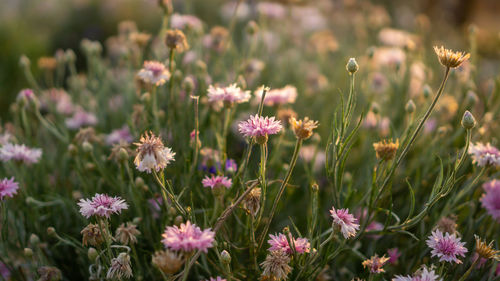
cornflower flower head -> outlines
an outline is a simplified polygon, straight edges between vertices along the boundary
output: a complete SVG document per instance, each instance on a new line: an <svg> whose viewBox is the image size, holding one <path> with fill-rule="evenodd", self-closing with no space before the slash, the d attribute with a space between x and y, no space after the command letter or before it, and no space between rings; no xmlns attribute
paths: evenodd
<svg viewBox="0 0 500 281"><path fill-rule="evenodd" d="M318 127L318 121L309 120L309 119L310 118L306 117L302 120L296 120L293 116L289 121L296 136L299 139L305 140L311 137L313 133L313 130Z"/></svg>
<svg viewBox="0 0 500 281"><path fill-rule="evenodd" d="M384 140L376 143L372 143L376 153L376 157L379 159L386 160L390 160L394 158L396 154L397 150L399 146L399 142L397 139L396 142Z"/></svg>
<svg viewBox="0 0 500 281"><path fill-rule="evenodd" d="M428 270L428 268L424 266L420 269L412 276L407 275L407 276L396 275L392 280L393 281L439 281L443 280L439 278L439 274L438 276L433 269Z"/></svg>
<svg viewBox="0 0 500 281"><path fill-rule="evenodd" d="M481 238L476 235L475 236L476 247L475 252L483 259L491 259L500 260L500 259L499 255L500 251L494 249L493 246L493 241L492 241L488 244L487 244L480 239Z"/></svg>
<svg viewBox="0 0 500 281"><path fill-rule="evenodd" d="M180 269L184 263L184 259L182 255L177 252L166 250L155 251L152 257L152 264L159 270L165 274L170 275L177 273Z"/></svg>
<svg viewBox="0 0 500 281"><path fill-rule="evenodd" d="M76 110L75 112L71 118L67 118L65 121L66 126L70 129L78 129L84 126L92 126L97 124L98 120L96 116L92 113L87 112L80 108L80 109Z"/></svg>
<svg viewBox="0 0 500 281"><path fill-rule="evenodd" d="M97 193L92 199L81 199L78 205L80 208L80 213L87 218L95 215L97 216L109 218L111 214L119 214L124 209L128 209L128 205L124 200L119 197L111 197L105 194L101 194Z"/></svg>
<svg viewBox="0 0 500 281"><path fill-rule="evenodd" d="M286 280L288 275L292 270L289 264L290 262L290 256L282 251L271 251L266 257L265 261L260 264L263 268L262 276L262 280L274 280L278 281L282 280Z"/></svg>
<svg viewBox="0 0 500 281"><path fill-rule="evenodd" d="M204 187L210 187L211 189L215 189L223 187L230 188L232 184L232 180L230 178L223 176L219 176L211 175L211 177L205 176L205 177L202 181L202 183Z"/></svg>
<svg viewBox="0 0 500 281"><path fill-rule="evenodd" d="M38 100L35 95L32 89L22 89L18 94L16 99L18 102L22 102L25 107L29 105L31 103L38 105Z"/></svg>
<svg viewBox="0 0 500 281"><path fill-rule="evenodd" d="M381 273L385 272L385 271L382 267L388 262L389 258L384 256L380 257L378 255L374 255L369 259L362 262L363 267L367 268L372 273Z"/></svg>
<svg viewBox="0 0 500 281"><path fill-rule="evenodd" d="M351 214L349 214L348 209L336 209L333 206L330 212L333 219L333 225L339 227L345 239L347 239L356 235L356 231L359 230L359 224L356 223L357 219Z"/></svg>
<svg viewBox="0 0 500 281"><path fill-rule="evenodd" d="M499 149L493 146L489 143L485 144L477 142L476 144L471 144L468 151L472 156L473 163L478 165L482 167L487 166L500 166L500 153Z"/></svg>
<svg viewBox="0 0 500 281"><path fill-rule="evenodd" d="M145 132L141 137L139 143L133 143L138 146L136 150L137 154L134 160L136 167L139 171L145 171L150 174L153 169L157 172L165 168L170 162L176 160L174 159L175 153L170 149L172 148L165 147L161 139L150 132L151 133Z"/></svg>
<svg viewBox="0 0 500 281"><path fill-rule="evenodd" d="M236 103L240 103L247 102L250 98L250 91L244 91L234 83L227 87L215 87L212 85L210 85L207 91L208 101L211 103L223 103L226 107L230 107Z"/></svg>
<svg viewBox="0 0 500 281"><path fill-rule="evenodd" d="M432 257L437 256L440 261L454 262L458 264L463 262L456 257L458 256L465 257L465 254L468 250L464 247L465 243L460 241L460 238L457 237L455 233L450 235L449 233L445 233L445 236L439 229L433 231L431 235L428 237L427 244L432 250L431 253Z"/></svg>
<svg viewBox="0 0 500 281"><path fill-rule="evenodd" d="M455 52L451 50L447 49L446 49L442 46L440 47L434 46L434 50L438 58L440 63L444 66L448 68L455 68L459 67L462 63L469 59L470 55L469 53L461 52Z"/></svg>
<svg viewBox="0 0 500 281"><path fill-rule="evenodd" d="M120 280L123 278L130 279L133 275L133 274L130 261L130 256L126 253L123 252L118 255L118 257L112 259L110 268L109 269L106 276L107 279L115 279L115 278Z"/></svg>
<svg viewBox="0 0 500 281"><path fill-rule="evenodd" d="M123 126L122 128L113 130L110 134L106 136L106 143L109 145L118 144L116 143L125 142L130 143L133 141L133 137L130 132L130 130L128 126Z"/></svg>
<svg viewBox="0 0 500 281"><path fill-rule="evenodd" d="M185 51L189 49L189 45L184 34L181 30L175 29L171 30L167 30L165 41L166 44L169 49L174 50L180 53Z"/></svg>
<svg viewBox="0 0 500 281"><path fill-rule="evenodd" d="M293 254L293 251L289 244L287 237L284 234L280 233L278 235L274 235L270 234L270 238L267 242L272 246L267 250L272 251L282 251L288 254ZM298 254L309 253L310 249L310 244L307 238L296 238L298 239L293 238L291 234L289 234L289 238L293 243L295 250Z"/></svg>
<svg viewBox="0 0 500 281"><path fill-rule="evenodd" d="M0 200L4 200L4 197L9 197L11 198L16 194L19 187L18 183L14 181L14 177L9 178L11 179L5 178L1 180L0 181Z"/></svg>
<svg viewBox="0 0 500 281"><path fill-rule="evenodd" d="M176 226L167 226L165 231L162 236L163 237L162 241L166 248L176 251L190 252L196 250L200 250L206 253L213 245L215 234L211 229L206 229L202 231L199 227L189 221L185 223L181 223L180 227Z"/></svg>
<svg viewBox="0 0 500 281"><path fill-rule="evenodd" d="M247 121L243 121L238 124L239 132L245 137L255 137L257 144L265 144L267 141L269 135L277 134L282 128L281 122L276 120L275 121L275 117L262 117L257 114L250 117Z"/></svg>
<svg viewBox="0 0 500 281"><path fill-rule="evenodd" d="M272 89L267 92L264 101L264 105L269 106L275 106L287 104L295 103L297 96L297 90L294 86L288 85L284 87L277 89ZM255 98L256 102L260 102L262 97L264 86L262 86L255 91L254 90Z"/></svg>
<svg viewBox="0 0 500 281"><path fill-rule="evenodd" d="M169 80L171 75L169 71L168 71L163 63L156 61L145 61L141 70L136 74L143 82L157 86L161 86Z"/></svg>
<svg viewBox="0 0 500 281"><path fill-rule="evenodd" d="M495 179L490 181L483 184L483 188L485 191L480 200L482 205L493 218L499 222L500 222L500 181Z"/></svg>
<svg viewBox="0 0 500 281"><path fill-rule="evenodd" d="M126 225L123 223L116 229L115 238L119 242L124 245L129 245L136 244L137 242L137 237L142 233L138 230L136 225L130 222L127 222Z"/></svg>
<svg viewBox="0 0 500 281"><path fill-rule="evenodd" d="M8 162L8 161L12 160L26 164L31 164L36 163L39 161L42 154L42 150L37 148L30 148L24 145L25 144L20 145L16 144L7 143L0 148L0 160L4 162Z"/></svg>

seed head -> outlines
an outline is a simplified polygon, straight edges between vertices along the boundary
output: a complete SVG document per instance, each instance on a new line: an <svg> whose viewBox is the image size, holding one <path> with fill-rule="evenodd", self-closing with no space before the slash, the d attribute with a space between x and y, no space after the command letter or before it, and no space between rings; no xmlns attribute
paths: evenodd
<svg viewBox="0 0 500 281"><path fill-rule="evenodd" d="M165 274L170 275L174 274L179 271L182 266L184 262L183 256L173 251L165 250L156 251L152 257L152 264L159 270Z"/></svg>
<svg viewBox="0 0 500 281"><path fill-rule="evenodd" d="M438 58L440 63L444 66L448 68L456 68L458 67L470 57L470 53L460 52L455 52L451 50L447 49L446 50L443 46L439 47L435 46L434 50Z"/></svg>
<svg viewBox="0 0 500 281"><path fill-rule="evenodd" d="M177 51L179 53L189 49L189 45L184 34L181 30L175 29L173 30L168 30L167 33L165 41L166 44L169 49Z"/></svg>
<svg viewBox="0 0 500 281"><path fill-rule="evenodd" d="M475 236L476 246L476 252L481 258L490 259L500 260L500 258L497 253L500 253L500 251L493 249L493 241L492 241L488 244L480 239L480 237L476 235L473 236Z"/></svg>
<svg viewBox="0 0 500 281"><path fill-rule="evenodd" d="M306 117L302 120L296 120L293 116L289 121L295 134L297 138L305 140L311 137L313 133L313 130L318 127L318 121L309 120L309 119L310 118Z"/></svg>
<svg viewBox="0 0 500 281"><path fill-rule="evenodd" d="M385 140L381 141L373 144L376 154L377 159L387 160L385 161L390 160L394 158L396 154L396 152L399 146L399 142L397 139L396 142Z"/></svg>

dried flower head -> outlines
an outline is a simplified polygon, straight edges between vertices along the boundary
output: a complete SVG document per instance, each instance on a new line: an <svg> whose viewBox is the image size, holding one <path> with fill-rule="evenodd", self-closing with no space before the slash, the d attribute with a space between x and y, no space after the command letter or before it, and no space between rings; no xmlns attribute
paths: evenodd
<svg viewBox="0 0 500 281"><path fill-rule="evenodd" d="M310 118L306 117L302 120L296 120L293 116L289 121L296 136L299 139L305 140L311 137L313 133L313 131L318 125L318 121L309 120L309 119Z"/></svg>
<svg viewBox="0 0 500 281"><path fill-rule="evenodd" d="M37 281L58 281L62 279L62 274L60 270L58 268L49 266L42 266L37 269L37 271L40 277Z"/></svg>
<svg viewBox="0 0 500 281"><path fill-rule="evenodd" d="M93 143L97 143L101 141L101 139L96 133L94 128L92 127L86 127L84 128L80 128L78 132L75 136L73 140L75 144L81 145L85 142Z"/></svg>
<svg viewBox="0 0 500 281"><path fill-rule="evenodd" d="M24 145L20 145L16 144L7 143L0 148L0 160L4 162L8 162L8 161L12 160L26 164L31 164L36 163L39 161L42 154L42 150L37 148L30 148Z"/></svg>
<svg viewBox="0 0 500 281"><path fill-rule="evenodd" d="M162 85L169 80L171 75L169 71L168 71L163 63L156 61L145 61L141 70L136 74L143 82L157 86L161 86Z"/></svg>
<svg viewBox="0 0 500 281"><path fill-rule="evenodd" d="M263 267L262 278L261 280L273 280L275 281L286 280L288 275L292 270L289 264L290 258L285 252L281 251L273 251L267 255L265 261L260 264Z"/></svg>
<svg viewBox="0 0 500 281"><path fill-rule="evenodd" d="M97 224L93 224L91 223L86 226L81 232L82 236L82 242L83 246L91 245L92 246L98 246L102 244L105 240L105 236L109 234L105 233L101 233L101 227ZM102 230L104 230L104 232L106 228L102 227Z"/></svg>
<svg viewBox="0 0 500 281"><path fill-rule="evenodd" d="M219 26L215 26L210 30L210 34L207 38L205 44L210 48L214 50L214 51L221 52L225 49L227 40L229 36L229 31L225 27Z"/></svg>
<svg viewBox="0 0 500 281"><path fill-rule="evenodd" d="M105 194L99 194L97 193L91 200L87 199L81 199L78 205L80 208L80 213L87 218L88 218L94 215L109 218L112 213L119 214L124 209L128 209L128 205L124 200L119 197L111 197Z"/></svg>
<svg viewBox="0 0 500 281"><path fill-rule="evenodd" d="M5 178L1 180L0 181L0 200L2 200L6 197L10 197L11 198L16 194L19 187L18 183L14 181L14 177L9 178L11 179Z"/></svg>
<svg viewBox="0 0 500 281"><path fill-rule="evenodd" d="M399 141L393 142L392 140L388 141L389 140L384 140L373 144L373 146L375 150L377 159L380 159L388 161L394 158L396 154L397 150L399 146Z"/></svg>
<svg viewBox="0 0 500 281"><path fill-rule="evenodd" d="M262 117L257 114L250 117L247 121L243 121L239 123L238 128L239 126L239 131L243 136L248 137L255 137L258 144L263 144L267 142L268 135L275 134L282 130L282 126L280 121L275 120L275 117Z"/></svg>
<svg viewBox="0 0 500 281"><path fill-rule="evenodd" d="M57 66L57 60L53 57L40 57L38 60L38 67L43 70L54 70Z"/></svg>
<svg viewBox="0 0 500 281"><path fill-rule="evenodd" d="M299 238L295 239L289 232L288 236L288 240L285 234L280 233L276 235L269 234L270 239L268 241L271 247L267 250L272 251L282 251L288 254L293 254L294 252L289 244L289 239L292 243L296 253L301 254L305 253L309 253L310 249L310 244L307 238Z"/></svg>
<svg viewBox="0 0 500 281"><path fill-rule="evenodd" d="M180 227L176 226L167 226L165 231L162 235L163 239L162 241L166 247L172 250L178 251L189 252L196 250L200 250L206 253L208 249L212 247L213 241L214 241L215 233L209 229L202 230L197 226L188 221L184 224L183 222Z"/></svg>
<svg viewBox="0 0 500 281"><path fill-rule="evenodd" d="M488 259L492 259L499 260L500 258L498 255L500 251L494 249L493 246L493 241L492 241L488 244L480 239L480 237L476 235L474 235L476 244L476 252L481 258Z"/></svg>
<svg viewBox="0 0 500 281"><path fill-rule="evenodd" d="M151 34L139 32L134 32L129 35L129 39L138 46L142 48L144 48L148 43L151 37Z"/></svg>
<svg viewBox="0 0 500 281"><path fill-rule="evenodd" d="M113 258L111 262L111 265L107 273L106 278L111 279L115 279L115 278L120 280L123 278L130 279L133 275L133 274L130 261L130 256L126 253L123 252L119 254L117 258Z"/></svg>
<svg viewBox="0 0 500 281"><path fill-rule="evenodd" d="M489 215L499 222L500 222L500 181L495 179L482 184L485 191L480 200L483 206L487 211Z"/></svg>
<svg viewBox="0 0 500 281"><path fill-rule="evenodd" d="M456 257L460 256L464 257L466 252L468 251L464 246L465 243L460 241L460 238L456 237L456 233L452 234L447 233L444 235L440 230L436 230L428 237L427 244L432 250L431 253L432 257L437 256L440 261L454 262L458 264L463 262Z"/></svg>
<svg viewBox="0 0 500 281"><path fill-rule="evenodd" d="M282 124L286 126L289 125L289 121L291 118L295 118L297 117L297 113L292 109L289 108L285 109L279 109L277 112L277 117L282 123Z"/></svg>
<svg viewBox="0 0 500 281"><path fill-rule="evenodd" d="M184 259L181 254L172 251L166 250L155 251L152 257L152 264L159 270L165 274L170 275L177 273L180 269L184 263Z"/></svg>
<svg viewBox="0 0 500 281"><path fill-rule="evenodd" d="M257 214L260 208L261 190L261 188L255 187L257 188L253 188L245 198L244 201L244 206L248 213L255 217Z"/></svg>
<svg viewBox="0 0 500 281"><path fill-rule="evenodd" d="M353 215L348 213L349 209L336 209L333 206L330 212L333 219L333 225L340 228L341 231L345 239L356 236L356 232L359 228L359 224L356 224L357 220Z"/></svg>
<svg viewBox="0 0 500 281"><path fill-rule="evenodd" d="M378 255L374 255L369 259L362 262L363 267L368 269L372 273L381 273L385 272L385 271L382 267L386 264L389 259L390 258L384 256L380 257Z"/></svg>
<svg viewBox="0 0 500 281"><path fill-rule="evenodd" d="M456 216L451 216L453 217L442 217L438 222L436 226L437 229L444 233L450 233L452 234L456 232L457 231Z"/></svg>
<svg viewBox="0 0 500 281"><path fill-rule="evenodd" d="M451 50L447 49L446 50L443 46L439 47L435 46L434 49L435 53L436 53L439 60L442 65L448 68L456 68L458 67L471 56L469 53L461 52L455 52Z"/></svg>
<svg viewBox="0 0 500 281"><path fill-rule="evenodd" d="M136 168L140 171L145 171L150 174L153 169L157 172L165 168L170 162L176 160L174 159L175 153L170 149L172 148L165 147L161 139L157 137L151 132L145 132L140 139L140 143L133 143L138 146L136 150L137 154L134 161Z"/></svg>
<svg viewBox="0 0 500 281"><path fill-rule="evenodd" d="M110 155L108 156L108 160L113 160L117 162L121 162L125 160L128 161L129 157L131 156L135 156L135 151L134 151L130 148L130 144L127 142L121 141L118 143L112 146Z"/></svg>
<svg viewBox="0 0 500 281"><path fill-rule="evenodd" d="M134 223L128 222L127 221L126 225L123 223L116 229L115 238L118 242L124 245L129 245L136 244L137 242L137 238L141 233L137 228L137 227Z"/></svg>
<svg viewBox="0 0 500 281"><path fill-rule="evenodd" d="M186 38L184 34L181 30L177 29L172 29L174 30L168 30L166 36L165 42L168 48L175 51L180 53L185 51L189 49L189 46L187 42Z"/></svg>

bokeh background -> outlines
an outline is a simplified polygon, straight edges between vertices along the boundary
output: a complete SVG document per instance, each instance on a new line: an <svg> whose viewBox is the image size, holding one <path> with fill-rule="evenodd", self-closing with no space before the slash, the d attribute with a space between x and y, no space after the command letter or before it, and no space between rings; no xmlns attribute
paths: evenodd
<svg viewBox="0 0 500 281"><path fill-rule="evenodd" d="M27 55L34 66L38 57L52 55L59 49L73 49L79 57L80 51L79 45L82 38L102 41L104 47L106 38L116 33L118 22L125 20L134 20L140 29L154 33L161 26L161 11L156 0L14 0L1 0L0 7L0 118L4 120L8 115L8 107L19 90L27 86L24 76L19 66L19 59L22 54ZM406 1L396 0L374 1L352 0L310 0L322 5L333 5L335 13L321 15L325 17L332 17L347 10L361 8L367 4L385 9L374 9L373 18L366 20L388 21L387 26L409 30L416 30L417 25L428 25L427 34L429 40L446 41L448 46L466 46L467 42L462 42L471 28L476 28L478 43L478 51L483 64L478 73L495 73L500 57L500 0L428 0ZM230 1L222 0L180 0L173 3L178 12L198 15L208 26L224 23L224 16L221 8ZM344 36L364 36L357 33L345 33L338 43L355 42L356 38L348 38ZM83 60L78 60L78 68L85 68ZM294 0L295 4L310 2L306 0ZM259 1L246 1L250 6ZM327 26L335 33L336 26Z"/></svg>

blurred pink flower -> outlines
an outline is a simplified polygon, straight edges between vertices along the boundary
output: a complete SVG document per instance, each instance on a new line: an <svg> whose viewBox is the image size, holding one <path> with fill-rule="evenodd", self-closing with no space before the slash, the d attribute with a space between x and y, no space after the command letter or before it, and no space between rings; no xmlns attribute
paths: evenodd
<svg viewBox="0 0 500 281"><path fill-rule="evenodd" d="M96 116L92 113L87 112L80 108L81 109L77 109L71 118L66 119L65 123L68 128L71 129L78 129L83 126L91 126L96 125L98 121Z"/></svg>
<svg viewBox="0 0 500 281"><path fill-rule="evenodd" d="M167 226L165 231L162 236L163 238L162 242L164 243L165 247L175 251L179 251L190 252L196 250L200 250L206 253L209 247L211 248L214 241L215 233L209 229L202 230L194 224L191 224L189 220L184 224L183 222L180 227L176 226Z"/></svg>
<svg viewBox="0 0 500 281"><path fill-rule="evenodd" d="M500 222L500 181L495 179L490 181L483 184L483 188L485 191L480 200L482 205L493 218L499 222Z"/></svg>
<svg viewBox="0 0 500 281"><path fill-rule="evenodd" d="M476 144L470 144L469 152L472 156L473 163L477 164L477 165L482 167L491 165L492 166L500 166L500 151L489 143L485 144L477 142Z"/></svg>
<svg viewBox="0 0 500 281"><path fill-rule="evenodd" d="M133 137L130 132L129 127L125 124L122 128L113 130L106 138L106 143L109 145L122 142L130 143L133 141Z"/></svg>
<svg viewBox="0 0 500 281"><path fill-rule="evenodd" d="M170 23L172 29L179 29L183 30L186 29L190 29L198 31L201 31L203 28L203 24L201 20L197 17L192 15L184 15L176 13L171 16Z"/></svg>
<svg viewBox="0 0 500 281"><path fill-rule="evenodd" d="M128 205L124 200L119 197L111 197L105 194L97 194L91 199L81 199L78 205L80 208L80 213L87 218L88 218L94 215L109 218L112 213L119 214L124 209L128 209Z"/></svg>
<svg viewBox="0 0 500 281"><path fill-rule="evenodd" d="M30 148L25 146L24 144L20 145L16 144L7 143L0 148L0 160L6 162L12 160L22 162L26 164L32 164L38 162L42 154L42 150L37 148Z"/></svg>
<svg viewBox="0 0 500 281"><path fill-rule="evenodd" d="M389 261L387 261L391 264L396 264L398 260L401 255L401 254L398 249L399 248L392 248L387 250L387 253L389 257Z"/></svg>
<svg viewBox="0 0 500 281"><path fill-rule="evenodd" d="M285 235L281 233L277 235L269 235L271 239L268 240L268 243L272 246L267 250L272 251L282 251L288 254L294 254ZM293 242L296 252L300 254L305 253L309 253L310 249L310 244L307 238L296 238L298 239L293 238L291 234L289 234L289 239Z"/></svg>
<svg viewBox="0 0 500 281"><path fill-rule="evenodd" d="M269 106L283 105L290 103L295 103L297 96L297 90L294 86L286 85L285 87L277 89L272 89L267 92L264 101L264 105ZM262 97L263 87L261 87L254 91L255 97L255 103L260 103Z"/></svg>
<svg viewBox="0 0 500 281"><path fill-rule="evenodd" d="M206 187L210 187L211 189L223 187L230 188L232 184L232 180L227 177L223 176L217 176L211 175L211 177L205 176L205 177L202 181L203 186Z"/></svg>
<svg viewBox="0 0 500 281"><path fill-rule="evenodd" d="M5 178L1 180L0 181L0 200L4 200L4 197L9 197L11 198L16 194L19 187L18 183L14 181L14 177L13 177L9 179Z"/></svg>
<svg viewBox="0 0 500 281"><path fill-rule="evenodd" d="M156 86L160 86L170 79L171 74L166 68L164 64L160 62L156 61L145 61L142 69L138 72L137 76L146 83L152 84Z"/></svg>
<svg viewBox="0 0 500 281"><path fill-rule="evenodd" d="M208 89L208 101L212 103L222 102L225 104L231 105L235 103L240 103L247 102L250 98L250 91L244 91L239 87L235 83L227 87L215 87L210 85Z"/></svg>

